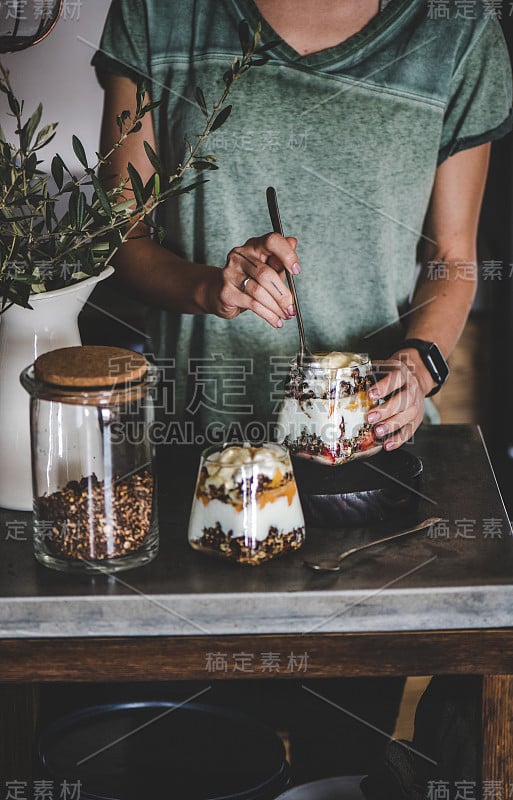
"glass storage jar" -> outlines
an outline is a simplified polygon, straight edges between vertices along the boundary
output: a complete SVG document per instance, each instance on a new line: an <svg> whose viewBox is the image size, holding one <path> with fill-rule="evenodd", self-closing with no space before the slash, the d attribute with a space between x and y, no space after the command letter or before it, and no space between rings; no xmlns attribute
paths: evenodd
<svg viewBox="0 0 513 800"><path fill-rule="evenodd" d="M246 443L210 447L202 452L190 519L188 536L191 546L203 552L224 557L241 564L257 565L274 557L298 549L303 543L305 534L304 519L289 454L286 449L276 444L252 445Z"/></svg>
<svg viewBox="0 0 513 800"><path fill-rule="evenodd" d="M340 465L359 458L372 456L382 449L381 443L375 439L374 426L366 422L367 412L376 404L369 399L368 391L375 382L368 354L332 352L315 354L304 359L301 364L293 360L285 387L285 394L278 418L278 440L286 446L293 455L301 456L329 465Z"/></svg>
<svg viewBox="0 0 513 800"><path fill-rule="evenodd" d="M34 497L34 550L36 558L46 566L65 571L116 571L142 565L156 556L158 548L158 529L153 445L151 441L151 424L153 420L153 389L157 382L156 369L140 354L123 348L96 346L80 346L59 349L43 354L20 374L21 383L31 396L30 413L33 493Z"/></svg>

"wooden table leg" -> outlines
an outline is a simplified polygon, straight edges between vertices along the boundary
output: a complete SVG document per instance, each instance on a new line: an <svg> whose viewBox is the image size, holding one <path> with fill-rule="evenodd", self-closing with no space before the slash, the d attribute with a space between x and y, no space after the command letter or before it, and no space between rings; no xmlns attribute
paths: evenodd
<svg viewBox="0 0 513 800"><path fill-rule="evenodd" d="M502 788L502 796L509 797L509 792L513 784L513 675L507 675L483 676L482 695L482 781L497 781Z"/></svg>
<svg viewBox="0 0 513 800"><path fill-rule="evenodd" d="M26 783L27 787L31 787L34 732L37 719L38 697L38 684L11 684L0 683L0 776L3 781L17 781Z"/></svg>

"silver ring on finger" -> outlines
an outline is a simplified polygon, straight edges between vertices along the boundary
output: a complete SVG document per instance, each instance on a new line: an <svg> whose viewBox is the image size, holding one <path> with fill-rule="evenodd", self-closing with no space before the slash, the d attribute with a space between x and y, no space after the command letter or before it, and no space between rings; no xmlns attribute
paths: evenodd
<svg viewBox="0 0 513 800"><path fill-rule="evenodd" d="M248 275L243 281L241 285L240 290L244 293L245 293L247 289L247 285L251 279L250 275L249 277Z"/></svg>

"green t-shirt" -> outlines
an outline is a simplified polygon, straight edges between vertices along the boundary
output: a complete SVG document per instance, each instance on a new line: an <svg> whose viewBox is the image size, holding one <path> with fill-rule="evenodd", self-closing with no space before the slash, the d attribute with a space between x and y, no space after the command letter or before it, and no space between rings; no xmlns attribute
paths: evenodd
<svg viewBox="0 0 513 800"><path fill-rule="evenodd" d="M461 15L461 5L451 2L444 18L436 18L426 0L392 0L364 29L335 47L302 57L288 45L262 20L262 41L279 40L265 66L252 68L236 85L232 94L233 111L227 123L209 138L205 151L217 154L219 169L203 187L168 204L162 216L167 233L165 245L183 257L222 267L231 248L271 229L264 195L268 184L276 187L286 234L297 236L302 271L296 282L310 349L368 351L372 357L387 357L399 344L404 334L399 316L407 311L414 284L417 247L437 165L453 153L499 137L511 129L511 72L507 51L497 20L479 0L473 4L473 19ZM209 104L222 94L222 74L240 49L237 23L246 18L253 29L261 18L254 0L113 0L100 47L93 60L100 78L105 71L148 79L152 99L162 101L153 115L159 152L169 174L184 157L186 137L192 141L205 122L194 98L195 87L201 86ZM246 428L252 420L271 420L276 412L285 365L297 350L297 327L292 319L279 331L248 311L230 322L213 316L176 315L152 310L149 323L158 357L176 357L176 409L179 417L199 411L204 421L224 426L237 418Z"/></svg>

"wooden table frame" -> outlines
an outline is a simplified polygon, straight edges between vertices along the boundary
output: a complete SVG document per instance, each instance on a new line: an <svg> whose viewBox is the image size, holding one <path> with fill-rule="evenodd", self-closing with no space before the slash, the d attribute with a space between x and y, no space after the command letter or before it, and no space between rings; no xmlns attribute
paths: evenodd
<svg viewBox="0 0 513 800"><path fill-rule="evenodd" d="M441 674L473 674L482 676L482 781L495 781L504 787L513 785L513 657L513 629L490 629L477 631L364 633L268 636L223 636L124 638L60 639L20 639L2 640L0 651L2 668L3 730L10 730L25 717L25 729L30 728L35 700L32 685L38 682L69 681L108 681L219 680L227 677L224 672L207 672L205 656L206 652L308 652L308 668L302 677L306 680L316 678ZM30 768L23 753L13 751L10 737L4 737L4 774L26 774ZM231 672L229 678L249 678L245 672ZM272 678L272 673L259 672L257 678ZM298 678L296 673L281 673L280 677Z"/></svg>

